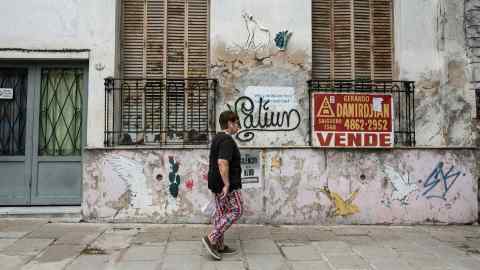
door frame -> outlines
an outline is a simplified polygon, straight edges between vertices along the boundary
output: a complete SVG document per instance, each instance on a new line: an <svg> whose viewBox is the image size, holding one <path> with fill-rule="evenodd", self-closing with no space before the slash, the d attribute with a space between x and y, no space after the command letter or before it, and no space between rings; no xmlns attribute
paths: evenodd
<svg viewBox="0 0 480 270"><path fill-rule="evenodd" d="M34 200L32 195L34 191L35 186L38 182L38 167L39 161L48 161L53 159L46 157L42 158L38 156L39 134L39 129L41 78L41 72L42 68L79 68L83 69L83 79L84 81L82 101L81 150L80 157L64 157L64 161L79 161L81 168L83 167L83 157L87 140L86 136L87 134L89 74L89 65L88 60L8 60L0 62L0 68L23 68L27 69L27 97L25 145L25 165L26 199L25 204L18 205L17 203L9 204L4 204L10 206L38 206L49 205L68 206L72 205L77 206L81 204L83 194L83 168L80 175L80 198L76 199L66 200L58 204L41 199ZM21 161L22 158L15 156L0 157L0 161Z"/></svg>

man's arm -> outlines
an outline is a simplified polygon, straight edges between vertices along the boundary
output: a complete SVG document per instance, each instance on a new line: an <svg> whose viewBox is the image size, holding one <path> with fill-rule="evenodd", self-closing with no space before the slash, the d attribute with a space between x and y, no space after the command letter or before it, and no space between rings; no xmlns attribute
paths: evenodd
<svg viewBox="0 0 480 270"><path fill-rule="evenodd" d="M224 187L222 191L222 197L226 196L229 190L230 183L229 180L229 161L224 159L218 159L218 163L219 169L223 183L224 183Z"/></svg>

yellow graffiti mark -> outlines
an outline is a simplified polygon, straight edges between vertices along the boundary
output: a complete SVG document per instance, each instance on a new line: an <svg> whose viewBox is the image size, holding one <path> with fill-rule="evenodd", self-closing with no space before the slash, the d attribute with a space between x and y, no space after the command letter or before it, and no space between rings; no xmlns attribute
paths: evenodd
<svg viewBox="0 0 480 270"><path fill-rule="evenodd" d="M279 158L272 158L271 164L271 168L274 169L279 169L281 166L281 159Z"/></svg>
<svg viewBox="0 0 480 270"><path fill-rule="evenodd" d="M353 204L353 201L358 194L358 189L351 193L348 199L345 200L337 193L329 190L328 187L325 187L319 190L324 193L325 193L333 204L335 208L335 212L334 215L337 216L343 216L343 217L347 216L352 215L359 212L360 211L357 205Z"/></svg>

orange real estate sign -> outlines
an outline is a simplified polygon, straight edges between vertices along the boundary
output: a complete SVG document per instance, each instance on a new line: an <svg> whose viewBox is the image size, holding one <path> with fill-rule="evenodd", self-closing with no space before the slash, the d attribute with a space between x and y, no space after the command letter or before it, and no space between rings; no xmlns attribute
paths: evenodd
<svg viewBox="0 0 480 270"><path fill-rule="evenodd" d="M393 111L392 96L388 94L340 93L312 93L312 130L313 146L320 147L377 148L392 148L394 144L393 125Z"/></svg>

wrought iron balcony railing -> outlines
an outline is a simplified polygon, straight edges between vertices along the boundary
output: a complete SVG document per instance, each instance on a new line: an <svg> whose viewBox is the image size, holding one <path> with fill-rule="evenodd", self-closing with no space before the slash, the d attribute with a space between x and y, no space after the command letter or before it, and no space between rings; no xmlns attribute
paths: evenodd
<svg viewBox="0 0 480 270"><path fill-rule="evenodd" d="M394 115L393 119L394 141L394 146L415 146L415 98L414 100L415 84L413 81L380 81L350 80L340 81L342 80L310 80L308 84L310 96L310 101L312 92L337 92L379 93L391 94L393 99L393 109Z"/></svg>
<svg viewBox="0 0 480 270"><path fill-rule="evenodd" d="M109 147L123 145L207 145L211 134L215 131L215 94L218 82L214 79L201 79L197 78L177 79L122 78L105 78L105 133L104 144Z"/></svg>

